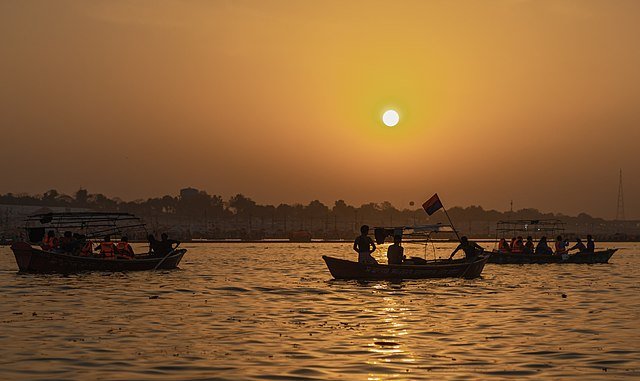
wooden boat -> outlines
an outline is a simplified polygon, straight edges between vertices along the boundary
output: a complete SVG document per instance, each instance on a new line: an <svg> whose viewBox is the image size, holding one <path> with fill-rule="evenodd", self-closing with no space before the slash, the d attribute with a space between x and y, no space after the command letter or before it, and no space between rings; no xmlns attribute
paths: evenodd
<svg viewBox="0 0 640 381"><path fill-rule="evenodd" d="M549 254L534 254L512 253L502 253L494 251L489 259L488 263L501 264L540 264L563 263L585 264L606 263L618 249L607 249L590 253L580 252L561 255Z"/></svg>
<svg viewBox="0 0 640 381"><path fill-rule="evenodd" d="M441 260L427 261L423 264L402 264L398 265L376 264L364 264L352 261L326 256L322 256L330 272L335 279L349 279L372 280L395 279L417 279L440 278L459 278L472 279L480 276L491 254L484 254L476 257L472 260L463 259L459 260Z"/></svg>
<svg viewBox="0 0 640 381"><path fill-rule="evenodd" d="M499 264L555 264L566 263L583 264L606 263L618 249L606 249L589 253L585 252L579 252L557 255L559 254L534 254L493 251L488 263ZM535 239L545 236L549 236L553 237L564 232L564 223L557 219L548 219L544 220L510 220L498 221L496 232L503 237L522 235L523 236L531 236Z"/></svg>
<svg viewBox="0 0 640 381"><path fill-rule="evenodd" d="M11 247L17 262L20 272L33 273L55 273L68 274L93 271L116 272L154 270L159 263L158 269L176 269L187 249L177 249L163 261L163 257L141 257L133 259L108 259L89 257L82 257L73 255L66 253L59 253L41 250L25 242L14 242Z"/></svg>
<svg viewBox="0 0 640 381"><path fill-rule="evenodd" d="M63 213L52 213L38 214L26 217L27 242L14 242L11 246L20 272L35 273L58 273L67 274L92 271L119 272L126 271L139 271L159 269L176 269L187 249L175 249L163 256L137 256L133 259L125 259L103 258L95 256L80 256L80 252L70 253L59 249L43 250L41 244L46 231L53 230L59 237L63 231L80 232L89 240L101 239L105 235L122 237L126 234L135 233L136 229L144 229L145 224L137 217L127 213L95 212L67 212Z"/></svg>

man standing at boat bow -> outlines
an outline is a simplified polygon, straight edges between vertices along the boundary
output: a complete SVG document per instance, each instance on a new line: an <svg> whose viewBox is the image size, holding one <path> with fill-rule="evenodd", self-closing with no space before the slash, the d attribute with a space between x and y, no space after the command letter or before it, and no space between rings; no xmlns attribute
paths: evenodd
<svg viewBox="0 0 640 381"><path fill-rule="evenodd" d="M354 242L353 248L358 254L358 262L365 264L377 264L377 262L371 255L376 249L375 243L373 241L368 235L369 229L369 225L362 225L360 229L361 235L356 238Z"/></svg>
<svg viewBox="0 0 640 381"><path fill-rule="evenodd" d="M466 259L473 258L480 254L484 251L484 248L477 244L476 242L470 241L468 239L465 235L460 238L460 243L457 247L452 253L449 257L450 261L459 250L463 250Z"/></svg>

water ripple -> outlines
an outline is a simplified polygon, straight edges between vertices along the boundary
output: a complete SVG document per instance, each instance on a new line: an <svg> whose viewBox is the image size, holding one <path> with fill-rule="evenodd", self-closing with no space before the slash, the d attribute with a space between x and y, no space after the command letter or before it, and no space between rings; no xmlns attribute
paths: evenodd
<svg viewBox="0 0 640 381"><path fill-rule="evenodd" d="M400 380L443 379L596 379L640 376L640 261L635 254L640 250L639 244L629 244L606 265L488 265L482 277L474 280L451 279L395 282L380 281L364 282L331 280L320 255L353 258L349 245L320 244L294 245L193 244L180 270L137 273L94 273L69 276L16 274L16 264L8 248L0 248L0 378L5 379L171 379L268 380L388 379ZM438 244L438 253L443 255L452 248L448 244Z"/></svg>

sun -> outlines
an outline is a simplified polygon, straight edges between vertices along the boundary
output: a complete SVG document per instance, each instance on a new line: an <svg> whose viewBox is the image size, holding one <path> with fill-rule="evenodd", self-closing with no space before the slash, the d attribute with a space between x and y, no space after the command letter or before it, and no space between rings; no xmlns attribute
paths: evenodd
<svg viewBox="0 0 640 381"><path fill-rule="evenodd" d="M392 109L385 111L382 117L382 121L386 126L391 127L396 126L398 123L400 118L398 112Z"/></svg>

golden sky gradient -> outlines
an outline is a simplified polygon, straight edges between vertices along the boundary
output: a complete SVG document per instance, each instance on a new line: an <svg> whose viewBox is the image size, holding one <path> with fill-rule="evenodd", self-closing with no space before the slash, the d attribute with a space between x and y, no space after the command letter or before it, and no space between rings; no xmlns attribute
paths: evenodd
<svg viewBox="0 0 640 381"><path fill-rule="evenodd" d="M624 168L626 217L640 218L640 103L640 2L636 1L184 1L24 1L0 1L0 119L2 146L0 152L1 192L42 192L51 188L70 193L81 187L126 199L175 194L180 187L192 186L225 196L241 192L263 203L347 200L352 203L389 200L400 208L439 192L446 206L474 204L506 211L512 198L516 209L530 207L573 214L583 211L607 218L615 217L619 168ZM395 128L384 127L380 117L386 108L396 108L402 118Z"/></svg>

